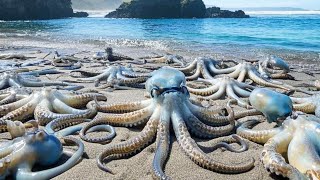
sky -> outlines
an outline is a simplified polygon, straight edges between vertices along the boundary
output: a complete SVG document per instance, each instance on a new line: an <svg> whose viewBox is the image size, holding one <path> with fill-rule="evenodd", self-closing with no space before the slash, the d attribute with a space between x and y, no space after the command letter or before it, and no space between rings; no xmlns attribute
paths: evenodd
<svg viewBox="0 0 320 180"><path fill-rule="evenodd" d="M314 10L319 10L320 8L320 0L202 0L208 5L214 5L219 7L230 8L251 7L294 7L307 9Z"/></svg>

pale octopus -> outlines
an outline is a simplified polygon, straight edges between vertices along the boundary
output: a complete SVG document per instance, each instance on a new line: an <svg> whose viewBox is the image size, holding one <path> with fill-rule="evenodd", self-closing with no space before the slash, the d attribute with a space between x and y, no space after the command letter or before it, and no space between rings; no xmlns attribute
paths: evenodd
<svg viewBox="0 0 320 180"><path fill-rule="evenodd" d="M239 105L246 108L248 108L251 106L246 101L240 98L240 97L244 97L246 98L250 96L251 91L257 88L253 86L245 83L239 82L234 79L227 76L225 76L220 78L214 79L199 79L198 81L211 84L206 88L193 88L189 86L187 87L189 92L193 94L197 95L197 99L202 100L216 100L222 98L226 95L231 98L236 100L238 104Z"/></svg>
<svg viewBox="0 0 320 180"><path fill-rule="evenodd" d="M264 88L253 90L249 99L252 106L262 112L267 118L268 122L277 122L279 126L268 130L253 130L248 128L260 122L261 121L253 120L245 122L237 129L237 134L246 139L259 143L264 144L264 148L261 154L261 160L265 168L273 173L292 179L320 179L320 171L319 144L320 136L319 132L320 124L320 119L314 116L292 113L292 100L287 96Z"/></svg>
<svg viewBox="0 0 320 180"><path fill-rule="evenodd" d="M320 119L313 116L305 115L299 115L296 119L288 118L284 121L280 127L267 130L252 130L247 128L260 122L258 121L249 121L242 124L237 130L237 134L244 138L245 138L254 142L264 144L264 148L261 154L261 160L265 168L273 173L296 180L297 179L320 179L320 162L319 153L320 145L319 147L320 136L319 132L320 128Z"/></svg>
<svg viewBox="0 0 320 180"><path fill-rule="evenodd" d="M81 157L84 151L84 146L82 142L74 138L68 137L57 138L55 135L46 133L46 132L35 127L31 131L27 131L21 123L12 122L8 121L8 128L14 139L6 142L1 142L0 155L0 179L5 179L9 176L17 180L50 179L68 170L77 164ZM71 153L63 150L63 144L72 145L76 145L78 148L67 161L60 165L56 165L61 158L63 154L69 154ZM48 167L49 169L38 171L33 170L34 166Z"/></svg>
<svg viewBox="0 0 320 180"><path fill-rule="evenodd" d="M221 64L222 63L209 58L198 58L185 68L177 68L181 71L190 76L187 76L187 80L194 80L202 77L205 79L214 79L215 77L228 76L235 79L240 82L244 82L248 78L258 85L277 88L288 90L295 89L290 86L277 81L272 80L265 77L259 73L257 68L252 63L248 62L243 62L231 67L227 68L220 68Z"/></svg>
<svg viewBox="0 0 320 180"><path fill-rule="evenodd" d="M33 117L38 120L40 125L44 125L54 119L62 117L71 117L86 118L93 117L96 113L96 107L88 107L88 109L75 109L78 108L85 108L86 104L96 98L102 100L106 100L106 97L100 94L96 93L74 93L66 91L62 91L50 88L44 88L41 90L35 91L27 97L12 103L7 104L0 106L0 115L3 116L0 120L24 120Z"/></svg>
<svg viewBox="0 0 320 180"><path fill-rule="evenodd" d="M186 87L186 80L183 73L171 68L163 68L154 72L152 77L146 82L146 89L153 99L146 100L139 102L128 103L109 105L98 105L98 110L106 113L100 113L80 131L80 137L86 141L97 142L103 142L105 138L95 139L91 139L86 136L87 131L91 128L97 125L106 124L130 127L146 124L143 130L135 137L123 142L113 145L109 145L98 157L98 167L107 172L113 172L104 165L105 160L113 157L122 158L129 156L144 148L152 142L155 137L157 146L153 163L153 174L155 178L162 179L167 179L168 177L163 170L169 152L170 138L170 126L172 126L179 145L184 153L193 161L200 166L221 173L240 173L248 171L254 166L254 159L252 158L244 162L231 165L213 158L204 153L190 135L189 130L198 137L207 138L214 138L231 134L235 127L234 114L229 104L227 105L228 116L223 116L217 115L217 110L213 110L192 104L189 100L189 93Z"/></svg>

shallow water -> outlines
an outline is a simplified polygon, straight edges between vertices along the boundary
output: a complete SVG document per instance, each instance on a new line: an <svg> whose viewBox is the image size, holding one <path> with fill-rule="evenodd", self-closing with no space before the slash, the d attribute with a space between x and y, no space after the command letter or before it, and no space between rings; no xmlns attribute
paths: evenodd
<svg viewBox="0 0 320 180"><path fill-rule="evenodd" d="M320 15L253 15L253 17L248 19L162 19L152 20L130 19L81 18L75 18L54 20L36 21L22 21L0 22L0 38L11 37L27 37L53 40L60 41L68 41L93 44L104 44L114 46L123 46L148 48L161 50L202 51L209 51L213 50L231 53L234 52L245 52L249 50L258 53L267 49L272 51L308 53L313 53L320 55Z"/></svg>

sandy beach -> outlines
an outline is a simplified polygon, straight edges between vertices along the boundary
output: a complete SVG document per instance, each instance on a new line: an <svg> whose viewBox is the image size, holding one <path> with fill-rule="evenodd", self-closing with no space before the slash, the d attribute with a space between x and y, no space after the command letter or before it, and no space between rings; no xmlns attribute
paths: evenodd
<svg viewBox="0 0 320 180"><path fill-rule="evenodd" d="M280 176L272 175L265 170L259 159L263 146L249 141L249 150L242 153L233 153L222 149L218 149L213 152L206 152L215 160L229 164L234 164L248 160L251 158L255 158L255 165L253 169L245 173L239 174L222 174L207 170L198 166L187 157L180 148L172 132L171 137L172 146L170 150L169 157L165 169L165 173L173 179L178 180L185 180L206 179L217 180L221 179L234 180L259 180L282 179ZM152 161L154 157L155 148L155 143L153 143L131 158L111 161L106 165L114 171L115 175L104 172L97 167L96 162L96 158L109 144L101 145L102 144L88 143L83 141L85 148L85 152L81 161L74 167L53 179L57 180L70 179L87 179L98 180L102 179L127 180L145 180L152 179ZM73 44L57 43L53 47L51 42L40 41L43 43L31 43L30 46L26 46L26 40L17 38L17 39L4 38L0 40L0 54L14 53L23 54L28 57L35 57L32 59L37 59L42 57L51 51L56 50L59 52L69 54L78 53L74 56L81 58L92 56L95 51L103 51L103 45L97 46L82 44ZM111 92L103 89L96 89L100 92L106 95L109 99L106 103L129 102L140 101L147 98L144 96L145 90L141 89L135 90L116 90ZM311 76L301 72L291 72L290 74L297 80L280 80L292 85L307 83L312 84L315 80L320 79L320 74L316 74ZM126 140L138 134L142 128L130 128L116 127L116 136L110 144L113 144ZM113 49L119 53L135 58L143 56L151 56L155 53L165 53L165 51L151 51L148 49L126 48L125 51L117 47ZM66 73L62 75L53 75L41 76L40 78L44 80L53 80L58 81L67 80L71 80L68 70L60 70ZM313 67L319 63L315 61L304 61L302 65L298 58L293 58L287 62L293 66ZM198 144L204 147L212 147L212 140L194 138ZM200 54L181 52L178 54L183 56L188 63ZM263 123L254 128L259 129L272 128L275 124ZM82 63L82 69L92 70L92 66L100 64L88 63ZM216 107L223 106L226 104L227 100L215 100ZM85 85L85 90L94 88L93 83L79 83L79 85ZM52 66L34 66L29 69L38 69L49 68ZM90 136L94 137L104 135L106 133L91 133ZM93 68L95 72L106 68L101 66ZM294 96L307 96L301 93L295 93ZM251 119L263 118L258 116L256 117L247 117ZM50 54L47 59L53 58ZM236 144L233 144L234 147L240 147ZM73 136L80 139L78 135ZM133 64L133 68L138 67ZM173 54L178 52L169 52ZM238 111L242 109L236 108Z"/></svg>

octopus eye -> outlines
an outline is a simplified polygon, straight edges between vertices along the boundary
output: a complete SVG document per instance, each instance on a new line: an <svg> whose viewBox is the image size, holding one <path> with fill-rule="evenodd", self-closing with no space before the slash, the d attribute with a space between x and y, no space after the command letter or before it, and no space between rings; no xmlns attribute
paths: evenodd
<svg viewBox="0 0 320 180"><path fill-rule="evenodd" d="M158 96L162 93L160 92L158 87L154 87L153 89L152 87L150 94L153 99L155 96Z"/></svg>
<svg viewBox="0 0 320 180"><path fill-rule="evenodd" d="M186 86L182 85L181 88L181 92L185 94L189 97L190 97L190 94Z"/></svg>

